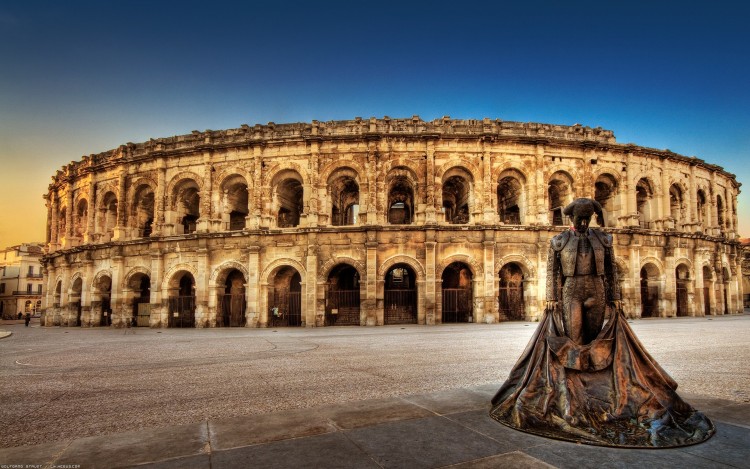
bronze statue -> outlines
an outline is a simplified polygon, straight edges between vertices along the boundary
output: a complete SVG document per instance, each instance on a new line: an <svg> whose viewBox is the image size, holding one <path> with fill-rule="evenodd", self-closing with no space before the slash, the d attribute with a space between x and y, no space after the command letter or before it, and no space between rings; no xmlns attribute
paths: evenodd
<svg viewBox="0 0 750 469"><path fill-rule="evenodd" d="M710 420L681 399L676 392L677 384L651 357L633 333L623 315L611 236L598 229L588 228L594 213L602 226L604 220L601 206L592 199L577 199L562 211L573 219L573 228L552 238L548 256L547 285L547 304L544 317L526 349L503 385L492 400L491 418L515 429L548 437L595 445L629 447L673 447L699 443L711 437L716 429ZM604 323L608 311L610 319Z"/></svg>

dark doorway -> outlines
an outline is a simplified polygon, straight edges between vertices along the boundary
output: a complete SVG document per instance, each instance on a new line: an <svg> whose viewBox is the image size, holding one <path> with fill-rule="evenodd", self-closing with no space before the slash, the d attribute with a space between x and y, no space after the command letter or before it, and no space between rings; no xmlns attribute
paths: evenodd
<svg viewBox="0 0 750 469"><path fill-rule="evenodd" d="M688 289L690 280L689 277L689 272L687 268L684 264L677 267L675 272L676 282L676 314L678 317L689 316L688 301Z"/></svg>
<svg viewBox="0 0 750 469"><path fill-rule="evenodd" d="M246 307L245 296L245 279L243 273L234 268L227 276L224 287L224 292L218 295L217 327L245 327L245 311Z"/></svg>
<svg viewBox="0 0 750 469"><path fill-rule="evenodd" d="M454 262L444 269L442 276L442 323L464 323L473 321L473 317L472 272L466 264L459 262Z"/></svg>
<svg viewBox="0 0 750 469"><path fill-rule="evenodd" d="M283 327L287 326L298 327L303 325L302 319L301 296L301 275L293 267L282 267L274 277L269 288L268 298L269 312L269 318L268 322L270 327Z"/></svg>
<svg viewBox="0 0 750 469"><path fill-rule="evenodd" d="M169 327L195 327L195 308L196 304L195 297L195 285L193 276L187 272L182 275L179 281L179 287L176 296L169 297Z"/></svg>
<svg viewBox="0 0 750 469"><path fill-rule="evenodd" d="M649 264L641 268L640 277L641 305L642 309L641 318L658 316L658 302L659 298L658 273L657 269L653 265Z"/></svg>
<svg viewBox="0 0 750 469"><path fill-rule="evenodd" d="M148 275L140 274L131 281L131 282L135 288L135 293L136 295L133 300L133 309L132 314L136 326L141 327L149 327L151 309L150 300L150 279Z"/></svg>
<svg viewBox="0 0 750 469"><path fill-rule="evenodd" d="M512 321L525 319L525 307L523 289L523 285L524 277L521 269L516 263L510 263L503 266L499 273L499 305L500 321L507 320Z"/></svg>
<svg viewBox="0 0 750 469"><path fill-rule="evenodd" d="M417 323L417 296L416 275L412 269L407 265L403 264L398 264L387 272L385 276L384 295L384 322L386 325L391 324L413 324Z"/></svg>
<svg viewBox="0 0 750 469"><path fill-rule="evenodd" d="M703 267L703 289L704 311L704 315L711 315L711 310L710 293L712 277L710 269L707 267Z"/></svg>
<svg viewBox="0 0 750 469"><path fill-rule="evenodd" d="M329 275L326 287L326 299L325 303L326 325L360 325L360 291L359 274L355 268L346 264L342 264L334 267Z"/></svg>

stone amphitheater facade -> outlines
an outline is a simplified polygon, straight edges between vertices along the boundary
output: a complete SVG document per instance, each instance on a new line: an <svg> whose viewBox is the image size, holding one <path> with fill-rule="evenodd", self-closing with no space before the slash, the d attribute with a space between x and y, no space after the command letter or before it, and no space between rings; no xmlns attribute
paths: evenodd
<svg viewBox="0 0 750 469"><path fill-rule="evenodd" d="M44 325L81 326L219 327L224 326L267 327L466 322L491 323L508 320L538 320L542 314L549 238L568 228L560 209L577 197L595 198L605 208L602 223L613 234L625 311L630 317L715 315L742 312L741 256L737 239L737 198L740 184L719 166L671 152L616 142L613 132L591 127L443 118L428 122L416 116L407 119L375 118L344 121L259 125L155 139L88 156L57 171L46 195L48 211Z"/></svg>

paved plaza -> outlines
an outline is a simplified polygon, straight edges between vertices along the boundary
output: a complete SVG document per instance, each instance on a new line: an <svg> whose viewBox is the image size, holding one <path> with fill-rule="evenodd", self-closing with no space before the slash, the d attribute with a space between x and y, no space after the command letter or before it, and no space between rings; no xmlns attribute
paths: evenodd
<svg viewBox="0 0 750 469"><path fill-rule="evenodd" d="M520 322L486 325L347 327L311 329L227 329L193 330L40 328L37 324L2 324L12 335L0 341L0 364L3 368L0 455L1 464L79 464L83 467L115 467L149 463L157 467L245 467L249 465L289 467L302 464L323 467L431 467L468 463L470 467L596 467L614 457L623 468L641 461L708 467L743 467L750 458L746 443L750 434L750 314L717 317L637 320L630 324L649 352L679 382L681 395L716 421L720 433L705 444L674 450L614 450L553 441L513 431L487 418L488 402L526 345L537 324Z"/></svg>

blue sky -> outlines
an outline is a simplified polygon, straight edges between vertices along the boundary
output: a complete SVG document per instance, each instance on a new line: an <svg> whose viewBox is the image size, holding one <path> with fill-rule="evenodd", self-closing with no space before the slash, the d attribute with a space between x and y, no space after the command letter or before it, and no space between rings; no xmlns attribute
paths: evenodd
<svg viewBox="0 0 750 469"><path fill-rule="evenodd" d="M745 184L750 184L750 61L748 57L750 5L725 2L481 2L239 2L45 2L0 0L0 209L0 247L44 238L45 210L42 198L55 171L68 162L127 143L181 134L194 130L235 128L244 123L291 122L377 116L483 118L597 126L613 130L619 142L670 150L723 166ZM741 236L750 236L750 188L740 195Z"/></svg>

